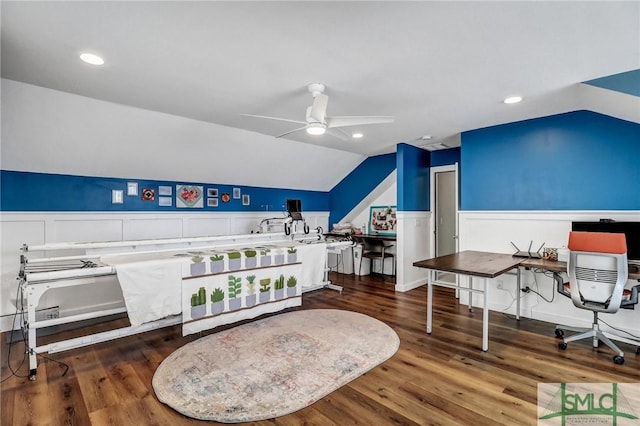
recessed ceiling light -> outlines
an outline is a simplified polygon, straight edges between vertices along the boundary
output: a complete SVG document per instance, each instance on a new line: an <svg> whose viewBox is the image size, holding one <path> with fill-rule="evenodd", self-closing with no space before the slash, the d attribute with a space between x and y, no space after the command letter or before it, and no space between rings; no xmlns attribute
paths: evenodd
<svg viewBox="0 0 640 426"><path fill-rule="evenodd" d="M511 97L505 98L503 102L506 104L513 104L521 102L523 98L520 96L513 96Z"/></svg>
<svg viewBox="0 0 640 426"><path fill-rule="evenodd" d="M94 54L88 53L83 53L80 55L80 59L85 62L94 65L103 65L105 61L101 57Z"/></svg>
<svg viewBox="0 0 640 426"><path fill-rule="evenodd" d="M425 135L419 138L422 140L430 140L432 139L432 135Z"/></svg>
<svg viewBox="0 0 640 426"><path fill-rule="evenodd" d="M352 134L352 138L357 139L362 138L363 136L363 134L358 132L359 133L354 133Z"/></svg>

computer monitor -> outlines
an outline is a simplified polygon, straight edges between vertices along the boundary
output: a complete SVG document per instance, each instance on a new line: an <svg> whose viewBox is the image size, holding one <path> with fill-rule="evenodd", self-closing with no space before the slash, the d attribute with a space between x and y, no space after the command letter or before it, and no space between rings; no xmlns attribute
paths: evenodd
<svg viewBox="0 0 640 426"><path fill-rule="evenodd" d="M289 199L286 201L287 211L290 217L294 220L303 220L302 215L301 200L297 199Z"/></svg>
<svg viewBox="0 0 640 426"><path fill-rule="evenodd" d="M627 257L630 262L635 264L640 263L640 222L620 221L603 220L596 222L572 222L572 231L601 232L624 233L626 237L627 251Z"/></svg>

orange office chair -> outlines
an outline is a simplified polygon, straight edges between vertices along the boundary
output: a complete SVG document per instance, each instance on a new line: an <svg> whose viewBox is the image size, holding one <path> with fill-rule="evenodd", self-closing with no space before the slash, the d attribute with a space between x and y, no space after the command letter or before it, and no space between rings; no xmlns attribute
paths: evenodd
<svg viewBox="0 0 640 426"><path fill-rule="evenodd" d="M631 292L624 293L628 275L627 250L625 235L620 233L586 232L570 232L568 247L570 252L567 267L567 271L569 278L569 288L557 286L561 293L571 298L575 306L582 309L591 310L593 314L593 323L590 329L582 329L565 326L556 326L556 337L564 337L564 329L581 332L565 338L558 345L560 349L566 349L569 342L589 338L593 338L593 347L597 348L600 340L617 353L612 360L617 364L624 364L624 353L599 329L598 318L598 313L615 313L621 308L633 308L638 301L638 286L634 287Z"/></svg>

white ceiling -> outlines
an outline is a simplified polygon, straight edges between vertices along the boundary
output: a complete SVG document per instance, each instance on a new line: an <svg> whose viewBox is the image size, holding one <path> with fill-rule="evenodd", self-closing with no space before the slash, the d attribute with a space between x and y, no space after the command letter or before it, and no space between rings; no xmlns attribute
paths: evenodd
<svg viewBox="0 0 640 426"><path fill-rule="evenodd" d="M276 136L294 128L296 124L243 117L242 113L265 115L304 120L306 107L313 101L305 86L313 82L324 82L329 99L328 115L392 115L396 122L362 127L364 139L345 142L327 135L315 138L298 131L286 138L366 155L392 152L400 141L422 146L421 135L433 135L432 141L458 146L460 132L498 124L587 108L599 102L591 89L587 100L581 95L579 82L640 68L640 2L537 2L317 2L194 2L2 1L1 63L2 77L95 98ZM107 63L100 68L82 63L77 57L84 50L102 55ZM523 103L505 106L502 98L515 94L524 96ZM607 105L616 101L603 98L600 112L607 112Z"/></svg>

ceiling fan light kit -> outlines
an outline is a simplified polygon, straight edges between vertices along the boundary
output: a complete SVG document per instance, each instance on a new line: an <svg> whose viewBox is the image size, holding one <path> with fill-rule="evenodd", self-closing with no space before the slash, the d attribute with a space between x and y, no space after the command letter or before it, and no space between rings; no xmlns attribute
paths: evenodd
<svg viewBox="0 0 640 426"><path fill-rule="evenodd" d="M317 136L319 135L323 135L326 131L326 127L320 123L310 123L306 128L306 132L311 135Z"/></svg>
<svg viewBox="0 0 640 426"><path fill-rule="evenodd" d="M315 136L319 136L326 133L342 140L348 140L348 135L339 129L343 127L373 124L392 123L395 117L385 116L340 116L330 117L326 115L327 108L329 97L324 94L325 85L321 83L311 83L306 87L313 98L313 104L307 108L305 116L306 121L301 121L284 118L250 114L241 114L244 116L303 124L304 126L281 134L275 137L279 138L301 130L306 130L307 134Z"/></svg>

